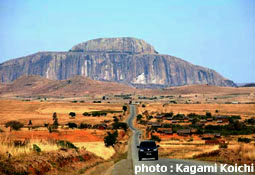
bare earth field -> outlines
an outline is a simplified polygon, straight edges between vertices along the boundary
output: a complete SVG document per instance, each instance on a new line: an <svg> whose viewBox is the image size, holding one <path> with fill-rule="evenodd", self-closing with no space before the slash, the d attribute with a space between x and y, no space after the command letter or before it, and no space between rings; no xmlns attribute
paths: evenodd
<svg viewBox="0 0 255 175"><path fill-rule="evenodd" d="M74 122L78 123L82 122L89 123L99 123L103 120L112 119L113 114L109 114L105 117L99 117L95 121L95 117L85 117L82 115L84 112L112 110L115 111L122 111L122 104L109 104L105 103L103 104L83 103L72 103L68 101L58 102L49 102L31 101L9 100L0 100L0 104L1 108L0 115L1 118L0 125L2 125L8 121L13 120L17 120L27 125L29 120L32 120L33 125L42 125L45 123L52 123L52 115L55 111L58 116L58 122L61 124L65 124L68 122ZM75 111L76 115L75 119L70 119L69 113Z"/></svg>

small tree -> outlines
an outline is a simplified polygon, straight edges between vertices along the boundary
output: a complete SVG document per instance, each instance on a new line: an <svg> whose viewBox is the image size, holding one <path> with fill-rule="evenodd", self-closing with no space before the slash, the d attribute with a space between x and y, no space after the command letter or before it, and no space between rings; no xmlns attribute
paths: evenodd
<svg viewBox="0 0 255 175"><path fill-rule="evenodd" d="M77 128L77 124L75 123L68 122L70 123L67 124L69 128L74 129L72 128Z"/></svg>
<svg viewBox="0 0 255 175"><path fill-rule="evenodd" d="M53 120L56 120L57 118L57 114L58 113L54 112L52 118L53 116Z"/></svg>
<svg viewBox="0 0 255 175"><path fill-rule="evenodd" d="M137 117L137 121L141 120L143 118L144 117L140 114L138 115L137 115L136 119Z"/></svg>
<svg viewBox="0 0 255 175"><path fill-rule="evenodd" d="M30 130L32 126L32 121L30 119L28 124L29 130Z"/></svg>
<svg viewBox="0 0 255 175"><path fill-rule="evenodd" d="M58 118L56 112L54 112L53 115L53 129L57 129L59 124L58 122Z"/></svg>
<svg viewBox="0 0 255 175"><path fill-rule="evenodd" d="M161 142L161 140L158 136L154 135L151 135L151 140L153 140L157 142Z"/></svg>
<svg viewBox="0 0 255 175"><path fill-rule="evenodd" d="M119 120L116 116L112 117L115 119L113 119L114 123L118 123L119 121Z"/></svg>
<svg viewBox="0 0 255 175"><path fill-rule="evenodd" d="M127 106L125 104L122 108L124 112L124 114L127 110Z"/></svg>
<svg viewBox="0 0 255 175"><path fill-rule="evenodd" d="M112 147L116 144L118 135L117 129L114 133L107 132L107 136L105 136L104 141L106 147L112 146Z"/></svg>
<svg viewBox="0 0 255 175"><path fill-rule="evenodd" d="M76 113L75 112L71 112L68 114L72 117L75 117L76 115Z"/></svg>
<svg viewBox="0 0 255 175"><path fill-rule="evenodd" d="M20 130L20 127L21 129L24 125L21 123L17 121L10 121L6 123L5 126L6 128L9 127L14 130Z"/></svg>
<svg viewBox="0 0 255 175"><path fill-rule="evenodd" d="M34 144L33 145L33 151L37 152L38 153L42 152L41 151L41 149L38 145Z"/></svg>
<svg viewBox="0 0 255 175"><path fill-rule="evenodd" d="M207 118L211 118L212 116L210 112L206 112L206 116Z"/></svg>

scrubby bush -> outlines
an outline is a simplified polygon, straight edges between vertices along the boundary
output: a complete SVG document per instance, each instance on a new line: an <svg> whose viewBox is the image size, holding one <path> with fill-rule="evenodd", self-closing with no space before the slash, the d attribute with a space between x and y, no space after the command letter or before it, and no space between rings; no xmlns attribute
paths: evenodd
<svg viewBox="0 0 255 175"><path fill-rule="evenodd" d="M92 126L84 123L80 123L79 127L77 128L81 129L85 129L90 127Z"/></svg>
<svg viewBox="0 0 255 175"><path fill-rule="evenodd" d="M125 113L127 110L127 106L124 105L122 108Z"/></svg>
<svg viewBox="0 0 255 175"><path fill-rule="evenodd" d="M85 112L84 111L83 116L91 116L91 114L87 112Z"/></svg>
<svg viewBox="0 0 255 175"><path fill-rule="evenodd" d="M238 140L238 142L250 143L251 141L251 139L247 138L243 138L239 137Z"/></svg>
<svg viewBox="0 0 255 175"><path fill-rule="evenodd" d="M154 135L152 135L150 140L153 140L157 142L161 142L161 140L158 136Z"/></svg>
<svg viewBox="0 0 255 175"><path fill-rule="evenodd" d="M210 112L206 112L206 116L207 118L211 118L212 116Z"/></svg>
<svg viewBox="0 0 255 175"><path fill-rule="evenodd" d="M136 117L138 122L140 120L144 117L141 115L141 114L138 114Z"/></svg>
<svg viewBox="0 0 255 175"><path fill-rule="evenodd" d="M70 122L67 124L69 128L74 129L72 128L77 128L77 124L75 123Z"/></svg>
<svg viewBox="0 0 255 175"><path fill-rule="evenodd" d="M11 127L11 129L16 130L20 130L20 127L21 129L24 125L21 123L17 121L10 121L6 123L5 124L6 129L7 127Z"/></svg>
<svg viewBox="0 0 255 175"><path fill-rule="evenodd" d="M120 122L119 121L119 120L115 115L113 118L114 123Z"/></svg>
<svg viewBox="0 0 255 175"><path fill-rule="evenodd" d="M64 140L60 140L58 141L57 142L57 146L58 146L62 148L69 149L76 149L77 151L78 147L77 147L72 143L68 141Z"/></svg>
<svg viewBox="0 0 255 175"><path fill-rule="evenodd" d="M71 112L68 114L72 117L75 117L76 115L76 113L75 112Z"/></svg>
<svg viewBox="0 0 255 175"><path fill-rule="evenodd" d="M219 146L219 148L228 148L228 144L226 143L220 143Z"/></svg>
<svg viewBox="0 0 255 175"><path fill-rule="evenodd" d="M168 113L166 113L165 112L164 117L173 117L174 113L172 112Z"/></svg>
<svg viewBox="0 0 255 175"><path fill-rule="evenodd" d="M127 131L128 127L127 123L121 122L116 122L114 123L113 124L113 129L122 129L126 131Z"/></svg>
<svg viewBox="0 0 255 175"><path fill-rule="evenodd" d="M38 145L34 144L33 145L33 151L37 152L37 153L41 152L41 149Z"/></svg>
<svg viewBox="0 0 255 175"><path fill-rule="evenodd" d="M255 124L255 118L251 118L247 120L248 125L249 124L253 124L251 125Z"/></svg>
<svg viewBox="0 0 255 175"><path fill-rule="evenodd" d="M116 130L114 133L107 132L107 136L104 137L104 142L106 147L113 146L115 145L117 141L118 133Z"/></svg>

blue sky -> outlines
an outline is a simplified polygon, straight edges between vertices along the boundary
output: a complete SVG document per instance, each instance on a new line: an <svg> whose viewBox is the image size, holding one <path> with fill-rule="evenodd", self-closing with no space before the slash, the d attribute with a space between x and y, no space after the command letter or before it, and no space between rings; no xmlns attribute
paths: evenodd
<svg viewBox="0 0 255 175"><path fill-rule="evenodd" d="M179 57L192 63L214 69L225 77L237 82L255 82L255 0L144 0L130 0L126 1L112 0L95 0L91 1L83 0L14 0L10 1L0 0L0 62L19 57L28 55L40 51L67 51L75 44L96 38L105 37L118 37L129 36L143 39L153 45L159 53L167 54Z"/></svg>

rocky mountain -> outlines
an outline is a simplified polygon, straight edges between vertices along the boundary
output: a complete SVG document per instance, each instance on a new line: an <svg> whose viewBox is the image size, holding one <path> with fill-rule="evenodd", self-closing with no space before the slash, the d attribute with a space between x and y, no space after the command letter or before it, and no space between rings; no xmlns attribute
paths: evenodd
<svg viewBox="0 0 255 175"><path fill-rule="evenodd" d="M0 82L10 82L24 75L38 75L53 80L64 80L78 75L90 78L96 80L110 81L123 83L137 87L151 88L156 87L162 87L177 86L195 84L205 84L221 86L236 86L234 82L223 77L214 70L195 65L176 57L167 55L160 54L149 44L142 40L128 37L121 38L102 38L88 41L74 46L67 52L41 52L5 62L0 65Z"/></svg>

